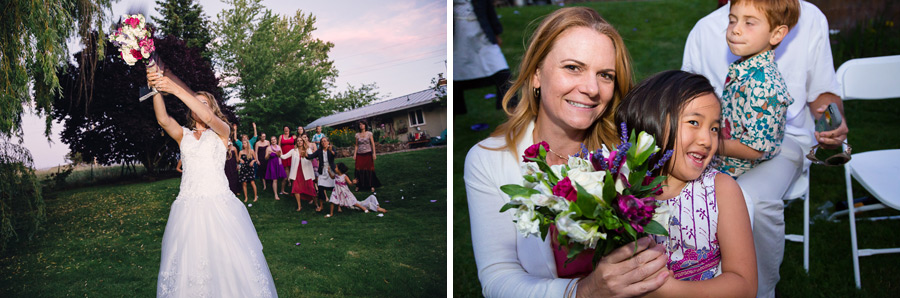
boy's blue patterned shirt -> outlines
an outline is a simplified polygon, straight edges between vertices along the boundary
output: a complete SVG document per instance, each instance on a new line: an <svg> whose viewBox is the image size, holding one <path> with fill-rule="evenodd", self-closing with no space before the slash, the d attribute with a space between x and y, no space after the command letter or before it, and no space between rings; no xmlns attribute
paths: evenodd
<svg viewBox="0 0 900 298"><path fill-rule="evenodd" d="M770 50L743 61L739 60L730 65L722 97L722 128L727 135L756 150L763 152L763 156L757 160L746 160L729 157L723 157L718 169L722 172L736 178L759 163L771 159L780 152L780 145L783 140L786 122L786 113L793 100L788 93L785 82L774 61L774 52Z"/></svg>

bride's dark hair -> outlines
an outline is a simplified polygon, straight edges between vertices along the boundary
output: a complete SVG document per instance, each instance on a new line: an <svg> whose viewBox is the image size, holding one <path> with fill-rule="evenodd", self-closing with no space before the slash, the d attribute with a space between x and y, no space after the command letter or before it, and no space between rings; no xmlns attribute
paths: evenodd
<svg viewBox="0 0 900 298"><path fill-rule="evenodd" d="M231 124L222 112L216 99L211 93L204 91L198 91L194 94L206 97L208 100L208 105L211 109L214 115L224 121L228 127L231 127ZM189 109L187 109L187 127L192 130L196 128L196 122L191 115L192 111Z"/></svg>

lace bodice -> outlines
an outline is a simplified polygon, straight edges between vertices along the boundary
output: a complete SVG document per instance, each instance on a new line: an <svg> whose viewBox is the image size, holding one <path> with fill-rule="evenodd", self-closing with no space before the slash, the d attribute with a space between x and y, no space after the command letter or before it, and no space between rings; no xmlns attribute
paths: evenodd
<svg viewBox="0 0 900 298"><path fill-rule="evenodd" d="M215 132L210 129L203 132L198 140L190 129L183 128L183 137L180 146L183 167L184 171L182 176L181 189L177 200L188 199L198 199L207 196L185 196L185 194L214 194L228 189L228 182L223 170L227 151L222 141Z"/></svg>

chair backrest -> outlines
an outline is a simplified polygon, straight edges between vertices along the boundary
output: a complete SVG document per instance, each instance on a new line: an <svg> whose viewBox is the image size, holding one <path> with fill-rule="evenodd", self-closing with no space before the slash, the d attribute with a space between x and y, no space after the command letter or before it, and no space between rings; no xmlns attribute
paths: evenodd
<svg viewBox="0 0 900 298"><path fill-rule="evenodd" d="M841 87L843 100L860 99L873 99L900 98L900 55L888 56L866 58L852 59L846 62L839 67L836 73L836 78Z"/></svg>

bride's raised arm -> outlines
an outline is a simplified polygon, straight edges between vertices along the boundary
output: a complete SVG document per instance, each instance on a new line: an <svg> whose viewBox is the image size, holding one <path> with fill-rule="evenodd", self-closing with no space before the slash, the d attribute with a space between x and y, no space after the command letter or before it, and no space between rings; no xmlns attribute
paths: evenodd
<svg viewBox="0 0 900 298"><path fill-rule="evenodd" d="M155 115L159 125L180 145L180 142L183 136L183 132L180 125L167 113L164 101L161 93L158 93L153 96L153 104ZM150 81L152 77L156 77L156 72L151 72L149 67L147 72L148 76L148 81Z"/></svg>
<svg viewBox="0 0 900 298"><path fill-rule="evenodd" d="M148 71L148 80L157 90L175 95L185 103L190 110L196 114L199 119L208 127L217 133L221 137L227 139L230 133L230 129L225 121L216 116L208 105L206 105L199 99L197 94L183 83L180 79L167 69L162 76L157 73ZM156 106L156 99L154 99L154 106ZM168 132L169 130L164 127Z"/></svg>

